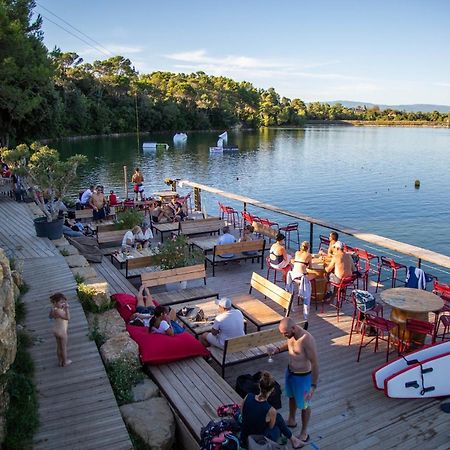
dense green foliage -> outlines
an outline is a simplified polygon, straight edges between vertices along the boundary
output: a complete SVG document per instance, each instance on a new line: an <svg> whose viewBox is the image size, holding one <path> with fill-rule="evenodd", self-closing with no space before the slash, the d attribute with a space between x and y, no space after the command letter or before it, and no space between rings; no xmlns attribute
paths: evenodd
<svg viewBox="0 0 450 450"><path fill-rule="evenodd" d="M122 405L133 401L132 390L133 387L143 380L144 376L140 367L133 364L126 360L116 360L105 367L118 404Z"/></svg>
<svg viewBox="0 0 450 450"><path fill-rule="evenodd" d="M210 76L202 72L189 74L162 72L141 75L133 68L131 60L118 56L87 64L74 52L63 52L56 48L49 54L43 45L40 16L31 24L31 12L34 6L34 0L0 0L0 144L7 145L9 138L19 141L29 141L37 138L82 135L134 132L138 122L140 131L171 130L220 129L236 126L246 127L300 125L307 120L367 120L388 123L399 123L407 121L421 121L448 124L450 115L437 113L412 113L374 108L347 108L339 104L331 105L317 102L306 104L301 100L282 97L272 88L258 89L248 82L238 82L225 77Z"/></svg>

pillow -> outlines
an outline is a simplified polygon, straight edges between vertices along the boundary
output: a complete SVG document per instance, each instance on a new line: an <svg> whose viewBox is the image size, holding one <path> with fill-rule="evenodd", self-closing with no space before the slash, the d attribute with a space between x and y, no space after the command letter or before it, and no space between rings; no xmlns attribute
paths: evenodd
<svg viewBox="0 0 450 450"><path fill-rule="evenodd" d="M119 313L126 323L128 323L131 315L135 312L136 306L137 301L135 296L131 294L123 293L116 293L110 296L116 303L116 308Z"/></svg>
<svg viewBox="0 0 450 450"><path fill-rule="evenodd" d="M149 333L148 328L146 327L127 325L127 330L131 336L138 344L141 361L144 364L152 364L154 365L167 363L195 356L210 356L209 351L193 336L187 332L183 332L172 336L168 336L163 334Z"/></svg>

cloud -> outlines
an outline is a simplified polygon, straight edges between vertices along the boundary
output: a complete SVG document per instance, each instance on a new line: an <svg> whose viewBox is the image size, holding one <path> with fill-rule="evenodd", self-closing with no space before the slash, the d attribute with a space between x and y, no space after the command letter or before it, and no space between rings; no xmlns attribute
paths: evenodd
<svg viewBox="0 0 450 450"><path fill-rule="evenodd" d="M87 57L106 57L117 55L121 55L126 57L130 54L139 54L143 52L143 48L139 47L127 46L112 44L107 44L101 47L86 47L82 49L78 52L80 56ZM108 56L107 50L112 54Z"/></svg>
<svg viewBox="0 0 450 450"><path fill-rule="evenodd" d="M436 82L438 83L434 83L434 85L441 87L450 87L450 83L446 82Z"/></svg>

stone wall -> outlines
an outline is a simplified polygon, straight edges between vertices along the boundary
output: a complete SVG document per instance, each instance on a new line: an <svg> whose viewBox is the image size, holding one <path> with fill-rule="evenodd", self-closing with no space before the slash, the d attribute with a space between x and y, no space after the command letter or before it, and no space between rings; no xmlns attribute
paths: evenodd
<svg viewBox="0 0 450 450"><path fill-rule="evenodd" d="M16 332L14 295L17 294L17 288L14 284L8 260L3 250L0 247L0 444L4 439L5 414L9 403L9 399L6 390L6 384L5 379L2 375L6 373L13 362L15 358L17 346Z"/></svg>

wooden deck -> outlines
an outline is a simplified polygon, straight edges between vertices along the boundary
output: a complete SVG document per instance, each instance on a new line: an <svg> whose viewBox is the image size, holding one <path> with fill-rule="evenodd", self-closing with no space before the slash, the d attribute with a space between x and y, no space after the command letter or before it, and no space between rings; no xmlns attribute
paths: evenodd
<svg viewBox="0 0 450 450"><path fill-rule="evenodd" d="M31 348L31 354L35 364L35 379L38 391L40 426L34 440L34 448L47 450L67 448L74 449L133 449L95 343L89 339L86 317L76 296L74 278L64 259L49 240L36 237L31 219L31 215L26 205L0 199L0 246L17 259L23 261L24 278L30 290L22 297L27 307L26 328L33 338L34 344ZM64 368L57 367L56 346L48 316L49 306L49 295L58 291L62 292L69 298L71 309L71 320L69 326L69 356L73 362L71 366Z"/></svg>

